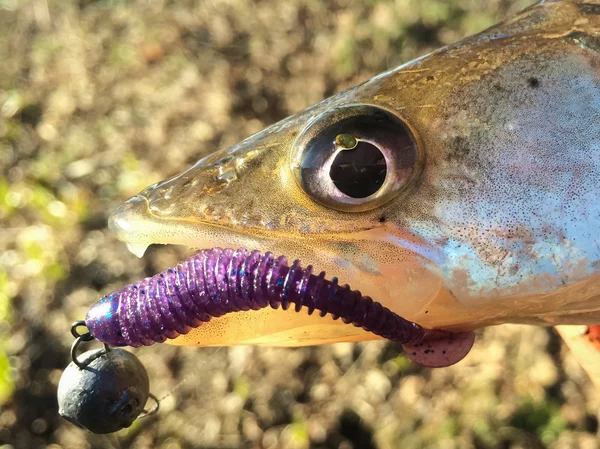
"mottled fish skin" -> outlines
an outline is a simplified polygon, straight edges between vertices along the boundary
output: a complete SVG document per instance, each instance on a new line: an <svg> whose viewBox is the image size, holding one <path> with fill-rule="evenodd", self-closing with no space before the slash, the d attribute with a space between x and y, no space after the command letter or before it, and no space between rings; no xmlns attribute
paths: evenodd
<svg viewBox="0 0 600 449"><path fill-rule="evenodd" d="M214 153L181 174L149 187L117 209L109 224L121 240L142 247L152 243L171 243L206 248L215 246L257 248L300 259L336 276L401 316L429 328L465 330L506 322L543 324L600 322L600 90L600 1L545 1L486 31L398 67L290 117L232 147ZM295 181L293 170L300 155L297 139L326 113L343 116L350 105L375 105L401 118L413 133L418 146L418 163L410 183L389 202L365 212L341 212L315 202ZM296 345L375 338L367 333L290 312L260 311L235 314L205 323L178 343L206 345L246 343Z"/></svg>

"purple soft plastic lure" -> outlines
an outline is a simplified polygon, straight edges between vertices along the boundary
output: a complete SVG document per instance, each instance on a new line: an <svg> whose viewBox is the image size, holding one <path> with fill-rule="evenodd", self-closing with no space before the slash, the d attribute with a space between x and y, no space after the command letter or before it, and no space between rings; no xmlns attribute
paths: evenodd
<svg viewBox="0 0 600 449"><path fill-rule="evenodd" d="M213 248L201 251L183 262L156 275L105 296L88 310L85 322L92 335L101 342L115 346L135 346L148 345L184 334L213 318L232 312L255 310L267 307L288 309L292 304L298 313L305 306L309 314L317 310L322 317L328 314L390 340L406 343L419 343L427 332L417 324L406 320L370 298L337 283L337 278L326 280L324 271L315 276L310 265L302 269L298 260L289 266L285 257L274 258L273 253L254 251Z"/></svg>

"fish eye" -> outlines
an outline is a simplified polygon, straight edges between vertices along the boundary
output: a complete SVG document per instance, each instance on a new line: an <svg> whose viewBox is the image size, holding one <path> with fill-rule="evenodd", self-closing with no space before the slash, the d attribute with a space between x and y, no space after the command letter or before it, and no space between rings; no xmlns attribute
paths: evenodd
<svg viewBox="0 0 600 449"><path fill-rule="evenodd" d="M292 166L297 182L310 197L324 206L343 211L360 212L375 208L387 202L401 192L416 174L419 152L415 137L404 121L391 112L374 106L359 105L334 109L316 118L301 134L296 143Z"/></svg>

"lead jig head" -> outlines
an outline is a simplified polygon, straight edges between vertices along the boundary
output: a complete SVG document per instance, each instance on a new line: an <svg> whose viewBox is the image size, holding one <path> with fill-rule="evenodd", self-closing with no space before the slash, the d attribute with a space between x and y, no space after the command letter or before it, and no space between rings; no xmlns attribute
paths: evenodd
<svg viewBox="0 0 600 449"><path fill-rule="evenodd" d="M122 349L107 347L88 351L78 357L76 353L79 344L84 341L91 341L93 338L89 332L80 335L75 328L82 326L82 322L75 322L72 327L72 333L76 338L71 351L73 360L64 371L59 382L58 391L59 414L72 423L93 433L102 434L114 432L129 427L142 412L149 397L155 399L156 407L142 416L155 413L158 408L158 400L149 391L149 380L147 372L143 365L135 355Z"/></svg>

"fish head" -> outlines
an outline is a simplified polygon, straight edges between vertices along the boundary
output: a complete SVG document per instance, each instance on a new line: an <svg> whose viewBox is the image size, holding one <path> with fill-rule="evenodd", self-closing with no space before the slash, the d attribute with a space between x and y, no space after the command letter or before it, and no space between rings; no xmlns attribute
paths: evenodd
<svg viewBox="0 0 600 449"><path fill-rule="evenodd" d="M600 43L595 35L600 29L600 16L574 2L543 2L500 25L387 72L290 117L233 146L205 157L183 173L151 186L121 205L110 218L110 228L134 250L156 243L199 247L242 247L281 254L329 273L404 317L429 327L464 330L506 322L554 322L566 316L600 310L600 294L589 281L600 271L600 207L597 199L600 192ZM232 314L212 321L178 342L182 344L307 344L375 338L367 332L332 320L289 311L262 310Z"/></svg>

